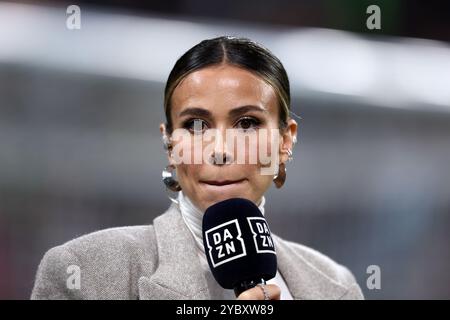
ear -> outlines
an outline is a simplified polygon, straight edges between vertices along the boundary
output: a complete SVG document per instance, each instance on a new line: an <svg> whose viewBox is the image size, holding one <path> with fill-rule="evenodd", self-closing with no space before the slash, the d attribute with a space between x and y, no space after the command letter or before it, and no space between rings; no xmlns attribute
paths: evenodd
<svg viewBox="0 0 450 320"><path fill-rule="evenodd" d="M280 146L279 151L279 158L280 163L285 163L288 159L288 150L293 150L294 144L297 138L297 126L298 128L297 122L293 119L289 118L286 127L281 134Z"/></svg>
<svg viewBox="0 0 450 320"><path fill-rule="evenodd" d="M173 160L171 151L170 140L170 136L167 132L166 125L163 123L161 123L160 126L159 126L162 137L163 147L164 145L165 150L167 150L167 155L169 164L173 164Z"/></svg>

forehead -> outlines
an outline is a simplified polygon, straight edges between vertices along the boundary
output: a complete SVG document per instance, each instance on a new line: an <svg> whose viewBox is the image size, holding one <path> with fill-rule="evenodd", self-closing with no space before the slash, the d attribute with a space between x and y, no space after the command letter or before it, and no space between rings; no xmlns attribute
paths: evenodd
<svg viewBox="0 0 450 320"><path fill-rule="evenodd" d="M213 112L227 111L231 108L238 107L244 105L258 105L268 110L269 112L276 111L277 102L273 88L260 77L244 69L228 65L222 65L204 68L191 73L183 79L174 91L172 97L172 111L174 115L180 112L185 108L190 107L199 107L207 109Z"/></svg>

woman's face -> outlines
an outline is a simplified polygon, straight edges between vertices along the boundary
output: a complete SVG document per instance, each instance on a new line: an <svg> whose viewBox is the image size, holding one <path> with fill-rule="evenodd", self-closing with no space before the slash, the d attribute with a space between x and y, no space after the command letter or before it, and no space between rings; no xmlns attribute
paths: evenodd
<svg viewBox="0 0 450 320"><path fill-rule="evenodd" d="M264 148L266 153L273 158L274 152L280 156L279 160L283 162L287 160L286 150L292 147L292 138L296 133L296 122L290 119L285 133L280 135L278 130L279 118L278 102L272 87L252 73L241 68L228 65L220 65L201 69L190 74L180 82L174 91L171 100L171 114L174 131L178 129L188 133L189 139L172 140L173 149L185 154L189 151L193 159L195 140L205 136L206 131L215 131L222 139L215 137L206 142L200 141L200 149L208 159L227 158L224 162L205 161L204 157L200 163L176 163L177 178L184 193L202 210L220 201L236 197L245 198L258 204L273 180L273 174L262 174L261 168L268 166L267 162L263 165L258 155L256 161L250 161L250 152L260 154L260 149ZM236 139L233 147L227 139L227 129L231 129ZM276 146L271 144L270 132L277 132L279 140ZM264 132L269 143L262 143L258 136ZM246 161L237 161L239 151ZM169 154L169 162L174 163L173 155ZM161 130L165 135L165 128L162 123ZM245 143L239 146L238 140Z"/></svg>

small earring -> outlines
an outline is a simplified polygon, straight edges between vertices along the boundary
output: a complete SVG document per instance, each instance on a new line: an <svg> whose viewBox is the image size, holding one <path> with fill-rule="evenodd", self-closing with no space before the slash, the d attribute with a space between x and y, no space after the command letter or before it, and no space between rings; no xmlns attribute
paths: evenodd
<svg viewBox="0 0 450 320"><path fill-rule="evenodd" d="M277 188L279 189L280 188L284 185L286 178L286 167L284 163L281 163L279 166L278 173L275 175L273 180L276 187Z"/></svg>
<svg viewBox="0 0 450 320"><path fill-rule="evenodd" d="M181 187L175 177L175 166L173 165L168 165L163 169L162 174L162 180L165 185L167 189L175 192L181 190Z"/></svg>
<svg viewBox="0 0 450 320"><path fill-rule="evenodd" d="M293 153L291 149L289 149L287 150L288 158L288 162L291 162L293 159Z"/></svg>

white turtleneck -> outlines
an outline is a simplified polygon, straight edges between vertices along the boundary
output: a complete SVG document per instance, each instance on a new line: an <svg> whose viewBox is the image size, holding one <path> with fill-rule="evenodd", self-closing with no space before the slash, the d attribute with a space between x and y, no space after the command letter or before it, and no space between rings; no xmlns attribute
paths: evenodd
<svg viewBox="0 0 450 320"><path fill-rule="evenodd" d="M204 250L202 230L202 220L204 212L194 205L190 199L180 191L178 195L178 206L184 221L193 236L197 246L199 259L206 276L211 295L211 299L217 300L222 299L236 299L233 290L225 289L221 288L215 280L211 272L206 259ZM291 300L293 299L285 282L281 274L277 270L276 277L266 282L269 284L275 284L281 288L281 300ZM265 202L265 198L264 195L258 207L264 216L265 213L264 208Z"/></svg>

